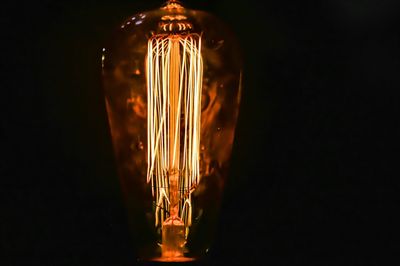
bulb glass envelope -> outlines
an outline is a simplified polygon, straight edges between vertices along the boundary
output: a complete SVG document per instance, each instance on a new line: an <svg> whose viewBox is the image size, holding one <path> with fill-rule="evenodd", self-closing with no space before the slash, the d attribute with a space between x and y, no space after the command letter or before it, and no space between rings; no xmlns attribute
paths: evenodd
<svg viewBox="0 0 400 266"><path fill-rule="evenodd" d="M177 3L171 2L159 9L134 15L126 20L114 34L103 50L102 61L103 85L111 134L119 176L126 203L134 244L140 258L167 261L182 261L198 258L205 254L211 244L216 227L219 207L226 178L240 102L242 71L241 58L237 43L229 28L217 18L205 12L186 9Z"/></svg>

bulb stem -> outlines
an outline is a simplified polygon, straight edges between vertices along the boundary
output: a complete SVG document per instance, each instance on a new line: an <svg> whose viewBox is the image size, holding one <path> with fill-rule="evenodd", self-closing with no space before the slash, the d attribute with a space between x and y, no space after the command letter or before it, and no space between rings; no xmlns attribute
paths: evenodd
<svg viewBox="0 0 400 266"><path fill-rule="evenodd" d="M185 235L184 224L182 220L179 216L179 205L180 201L179 180L180 173L179 169L180 159L180 105L179 97L180 93L180 47L179 38L170 38L171 44L169 78L169 95L170 99L169 112L169 128L168 132L169 140L169 169L168 173L169 181L169 195L170 203L169 207L170 217L163 223L162 234L162 257L182 257L185 240Z"/></svg>

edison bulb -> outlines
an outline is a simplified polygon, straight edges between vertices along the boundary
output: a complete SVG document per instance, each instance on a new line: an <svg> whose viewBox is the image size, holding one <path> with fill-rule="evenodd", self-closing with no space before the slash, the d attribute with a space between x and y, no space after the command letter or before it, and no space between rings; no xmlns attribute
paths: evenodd
<svg viewBox="0 0 400 266"><path fill-rule="evenodd" d="M169 1L159 9L134 15L123 22L103 49L101 61L105 99L118 173L126 204L134 247L140 259L159 261L186 261L198 259L206 254L212 242L218 219L219 208L228 172L228 168L240 102L242 73L241 56L234 36L226 25L214 16L205 12L185 8L177 1Z"/></svg>

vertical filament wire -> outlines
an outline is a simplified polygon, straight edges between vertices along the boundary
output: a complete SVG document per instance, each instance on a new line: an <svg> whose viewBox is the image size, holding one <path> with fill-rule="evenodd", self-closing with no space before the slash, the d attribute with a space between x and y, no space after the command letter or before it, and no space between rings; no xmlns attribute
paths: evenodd
<svg viewBox="0 0 400 266"><path fill-rule="evenodd" d="M148 115L147 129L148 149L147 160L148 164L147 175L147 182L152 184L152 193L156 203L155 218L156 226L161 225L168 215L180 217L188 227L191 223L192 218L191 195L200 180L199 154L200 148L201 92L202 88L203 68L201 53L201 36L197 34L177 35L155 35L148 40L147 65L147 81Z"/></svg>

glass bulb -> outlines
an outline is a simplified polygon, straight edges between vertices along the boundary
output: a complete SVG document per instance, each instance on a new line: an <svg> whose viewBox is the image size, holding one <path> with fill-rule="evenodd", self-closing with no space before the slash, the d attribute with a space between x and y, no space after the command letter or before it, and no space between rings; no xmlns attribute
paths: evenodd
<svg viewBox="0 0 400 266"><path fill-rule="evenodd" d="M205 12L185 8L176 1L169 1L159 9L134 15L126 20L115 33L103 50L102 61L103 86L111 134L119 176L128 211L129 222L138 256L144 260L167 261L187 261L200 258L206 254L211 244L216 227L221 198L226 178L240 103L242 71L241 58L237 43L229 28L217 18Z"/></svg>

